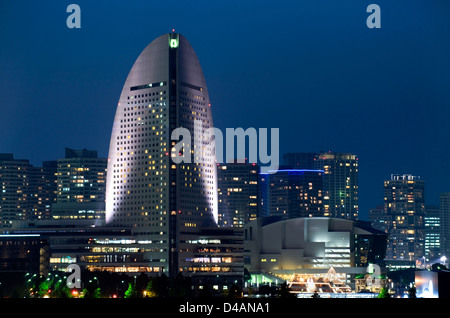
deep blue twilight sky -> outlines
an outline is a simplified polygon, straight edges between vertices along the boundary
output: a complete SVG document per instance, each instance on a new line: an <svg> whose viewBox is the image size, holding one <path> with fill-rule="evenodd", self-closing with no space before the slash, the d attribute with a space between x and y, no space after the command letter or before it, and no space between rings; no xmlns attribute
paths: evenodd
<svg viewBox="0 0 450 318"><path fill-rule="evenodd" d="M155 38L174 29L186 37L195 49L203 68L213 106L213 114L216 127L223 129L230 127L280 128L280 153L325 151L352 152L359 156L360 216L366 220L368 210L383 202L383 180L389 179L391 173L410 173L421 176L427 183L426 198L428 204L438 204L439 192L450 191L450 124L450 2L445 0L370 0L225 1L102 1L96 0L46 1L2 0L0 4L0 152L14 153L16 158L29 159L34 165L64 157L64 147L96 149L100 156L106 157L114 114L123 83L137 56ZM69 29L66 25L66 8L71 2L81 6L81 29ZM381 6L381 29L369 29L366 25L366 8L371 2Z"/></svg>

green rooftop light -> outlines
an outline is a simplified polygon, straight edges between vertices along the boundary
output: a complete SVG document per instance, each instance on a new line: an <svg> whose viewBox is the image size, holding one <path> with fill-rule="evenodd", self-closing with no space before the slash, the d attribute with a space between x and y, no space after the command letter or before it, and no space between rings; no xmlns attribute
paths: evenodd
<svg viewBox="0 0 450 318"><path fill-rule="evenodd" d="M173 48L177 48L178 46L178 40L176 39L170 39L170 47Z"/></svg>

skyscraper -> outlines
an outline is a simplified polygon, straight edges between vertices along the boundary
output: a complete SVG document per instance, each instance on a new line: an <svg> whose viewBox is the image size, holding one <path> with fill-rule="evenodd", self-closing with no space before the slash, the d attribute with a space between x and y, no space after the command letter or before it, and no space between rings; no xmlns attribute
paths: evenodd
<svg viewBox="0 0 450 318"><path fill-rule="evenodd" d="M153 268L175 274L182 267L181 263L187 259L181 253L192 249L187 243L205 227L217 226L217 193L216 166L214 152L214 143L204 139L194 143L196 135L213 126L211 108L208 91L201 67L194 50L185 37L177 33L163 34L149 44L137 58L125 82L118 104L112 130L108 160L108 169L106 189L106 220L109 225L130 227L135 235L148 243L147 247L151 254L149 261ZM195 138L185 138L187 133Z"/></svg>
<svg viewBox="0 0 450 318"><path fill-rule="evenodd" d="M35 167L29 163L28 159L15 159L13 154L0 154L0 227L11 227L15 221L32 221L50 218L51 206L55 201L56 197L56 163L51 161L44 162L42 167Z"/></svg>
<svg viewBox="0 0 450 318"><path fill-rule="evenodd" d="M384 181L384 202L386 214L389 216L390 223L387 227L388 235L388 241L386 257L389 260L405 260L415 262L424 256L424 228L425 206L425 199L424 195L425 183L420 177L407 174L401 175L392 175L390 180Z"/></svg>
<svg viewBox="0 0 450 318"><path fill-rule="evenodd" d="M15 159L13 154L0 154L0 183L1 187L0 198L0 223L1 227L11 227L12 221L21 221L26 220L29 212L28 196L29 186L28 174L31 166L28 160L22 159Z"/></svg>
<svg viewBox="0 0 450 318"><path fill-rule="evenodd" d="M358 220L358 159L355 154L345 153L324 152L316 155L314 162L315 169L324 171L324 202L325 216L340 218Z"/></svg>
<svg viewBox="0 0 450 318"><path fill-rule="evenodd" d="M323 170L292 169L281 169L276 172L271 174L261 174L260 184L261 194L261 216L278 216L287 219L299 217L320 217L324 216L323 199Z"/></svg>
<svg viewBox="0 0 450 318"><path fill-rule="evenodd" d="M98 158L98 151L84 149L80 150L75 150L66 148L65 153L65 158L57 160L57 202L52 205L52 217L55 219L104 219L105 209L105 198L106 178L107 158Z"/></svg>
<svg viewBox="0 0 450 318"><path fill-rule="evenodd" d="M440 204L439 206L440 222L441 232L440 230L441 238L441 255L447 257L448 260L450 257L450 192L444 192L440 194Z"/></svg>
<svg viewBox="0 0 450 318"><path fill-rule="evenodd" d="M224 163L217 166L218 190L218 225L222 227L242 227L248 222L258 217L259 177L259 168L256 164L248 163Z"/></svg>
<svg viewBox="0 0 450 318"><path fill-rule="evenodd" d="M49 219L51 218L52 206L56 201L57 195L57 161L44 161L42 167L29 167L29 194L28 203L30 207L30 210L27 217L27 221Z"/></svg>
<svg viewBox="0 0 450 318"><path fill-rule="evenodd" d="M439 206L433 206L425 205L424 226L424 256L426 257L426 261L434 261L438 259L441 255L441 228L440 219Z"/></svg>

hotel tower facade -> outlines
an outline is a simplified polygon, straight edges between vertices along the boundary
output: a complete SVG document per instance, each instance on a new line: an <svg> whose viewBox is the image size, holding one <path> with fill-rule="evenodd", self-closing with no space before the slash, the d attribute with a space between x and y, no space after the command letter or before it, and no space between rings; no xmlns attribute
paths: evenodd
<svg viewBox="0 0 450 318"><path fill-rule="evenodd" d="M136 60L126 80L118 103L113 125L109 149L106 191L106 223L111 226L126 227L130 228L141 244L145 244L149 253L149 266L159 271L175 274L183 268L183 262L190 260L191 242L195 241L202 229L217 227L217 202L216 165L214 153L214 142L202 139L194 144L194 136L213 126L211 107L203 72L195 52L185 37L177 33L169 33L158 37L147 46ZM188 139L173 133L178 128L188 133L193 137ZM185 160L181 162L176 161L182 154Z"/></svg>

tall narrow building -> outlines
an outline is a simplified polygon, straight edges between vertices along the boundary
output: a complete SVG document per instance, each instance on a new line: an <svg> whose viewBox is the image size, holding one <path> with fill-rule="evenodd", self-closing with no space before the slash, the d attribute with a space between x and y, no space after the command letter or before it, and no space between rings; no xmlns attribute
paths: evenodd
<svg viewBox="0 0 450 318"><path fill-rule="evenodd" d="M258 217L259 177L259 166L253 163L223 163L217 165L218 189L218 225L221 227L244 227L244 225Z"/></svg>
<svg viewBox="0 0 450 318"><path fill-rule="evenodd" d="M51 219L52 205L56 203L57 193L57 161L44 161L42 167L31 167L29 170L29 194L28 203L30 206L30 210L27 217L27 221Z"/></svg>
<svg viewBox="0 0 450 318"><path fill-rule="evenodd" d="M439 206L429 205L425 205L424 228L424 255L427 262L431 261L435 261L440 258L441 254L441 240L442 242L441 233L441 224Z"/></svg>
<svg viewBox="0 0 450 318"><path fill-rule="evenodd" d="M425 206L425 199L424 195L425 183L420 177L407 174L401 175L392 175L390 180L384 181L384 203L386 215L390 221L387 227L388 241L386 259L391 260L403 260L413 262L420 260L424 255L424 228Z"/></svg>
<svg viewBox="0 0 450 318"><path fill-rule="evenodd" d="M355 154L347 153L341 153L326 152L317 154L314 163L315 169L324 170L324 215L331 217L357 220L359 215L358 196L358 159Z"/></svg>
<svg viewBox="0 0 450 318"><path fill-rule="evenodd" d="M441 255L447 257L447 259L450 259L450 192L444 192L440 194L439 214L440 220L440 224L441 232L440 230L441 238Z"/></svg>
<svg viewBox="0 0 450 318"><path fill-rule="evenodd" d="M28 202L29 196L29 171L31 167L29 160L23 159L15 159L13 154L0 154L0 184L1 188L0 195L0 227L11 227L14 220L15 221L22 221L27 220L30 211Z"/></svg>
<svg viewBox="0 0 450 318"><path fill-rule="evenodd" d="M148 264L156 271L163 271L173 275L180 271L189 257L183 254L192 249L188 244L203 228L216 226L217 218L217 186L214 150L214 142L196 137L205 130L213 127L211 105L203 72L195 52L185 37L177 33L169 33L158 37L146 47L136 60L126 80L118 102L112 130L108 160L108 169L106 189L106 221L108 225L130 227L139 240L147 242L147 250L151 253Z"/></svg>

